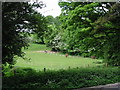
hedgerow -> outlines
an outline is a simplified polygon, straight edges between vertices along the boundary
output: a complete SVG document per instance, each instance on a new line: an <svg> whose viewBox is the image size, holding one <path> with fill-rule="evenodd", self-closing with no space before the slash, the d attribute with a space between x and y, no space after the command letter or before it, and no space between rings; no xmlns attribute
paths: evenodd
<svg viewBox="0 0 120 90"><path fill-rule="evenodd" d="M120 73L118 68L110 68L112 67L106 68L102 68L102 67L100 68L79 68L66 70L52 71L50 70L45 72L41 71L38 72L32 69L17 69L15 72L14 76L4 76L3 79L3 88L78 88L89 87L94 86L107 84L112 83L120 82Z"/></svg>

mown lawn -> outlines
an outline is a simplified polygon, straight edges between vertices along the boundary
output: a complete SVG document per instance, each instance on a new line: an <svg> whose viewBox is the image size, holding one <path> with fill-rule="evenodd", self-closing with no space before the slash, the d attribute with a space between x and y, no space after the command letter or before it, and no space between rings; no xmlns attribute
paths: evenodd
<svg viewBox="0 0 120 90"><path fill-rule="evenodd" d="M51 48L47 47L43 44L38 44L30 43L30 47L29 45L28 49L23 50L26 52L27 51L32 51L45 50L51 50Z"/></svg>
<svg viewBox="0 0 120 90"><path fill-rule="evenodd" d="M24 50L26 53L26 57L31 59L29 60L31 61L27 60L24 60L20 58L19 57L15 66L20 67L30 67L36 70L43 70L45 68L51 70L67 69L69 68L84 67L94 67L101 66L103 65L99 62L102 62L102 60L93 59L89 58L78 57L72 56L68 56L66 59L65 55L58 53L47 53L35 52L38 51L50 50L50 48L49 48L44 45L35 44L31 44L29 48L27 49L29 50Z"/></svg>

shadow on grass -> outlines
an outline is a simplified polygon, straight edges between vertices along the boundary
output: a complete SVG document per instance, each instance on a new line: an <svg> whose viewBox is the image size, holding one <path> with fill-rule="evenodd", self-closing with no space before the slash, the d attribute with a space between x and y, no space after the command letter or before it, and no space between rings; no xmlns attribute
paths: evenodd
<svg viewBox="0 0 120 90"><path fill-rule="evenodd" d="M107 84L111 83L115 83L118 82L118 79L120 76L119 76L117 68L79 68L66 70L54 71L44 71L46 72L41 71L37 72L34 70L30 68L18 68L14 71L14 75L13 76L5 77L4 75L3 80L3 88L80 88L94 86Z"/></svg>

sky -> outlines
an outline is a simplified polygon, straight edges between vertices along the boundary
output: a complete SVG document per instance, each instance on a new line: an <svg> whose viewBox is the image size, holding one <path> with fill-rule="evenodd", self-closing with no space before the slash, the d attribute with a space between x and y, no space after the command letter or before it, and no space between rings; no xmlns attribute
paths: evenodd
<svg viewBox="0 0 120 90"><path fill-rule="evenodd" d="M44 2L43 3L47 4L46 5L46 7L41 9L37 9L37 11L44 15L44 16L51 15L54 17L59 16L61 12L61 8L59 7L58 2L60 0L39 0Z"/></svg>

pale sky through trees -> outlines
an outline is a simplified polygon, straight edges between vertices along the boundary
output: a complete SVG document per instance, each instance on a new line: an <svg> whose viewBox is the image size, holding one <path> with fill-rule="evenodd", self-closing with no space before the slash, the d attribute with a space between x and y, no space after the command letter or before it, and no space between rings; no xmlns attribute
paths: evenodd
<svg viewBox="0 0 120 90"><path fill-rule="evenodd" d="M39 12L45 16L50 15L52 15L54 17L59 16L61 12L61 8L59 7L58 2L60 0L39 0L44 2L43 3L47 4L46 5L46 7L41 9L37 9L38 11Z"/></svg>

